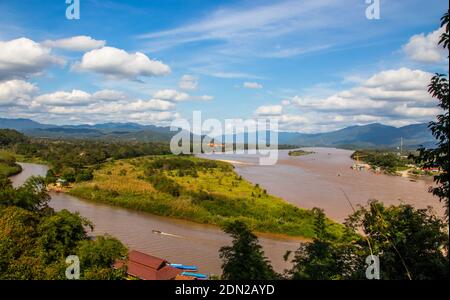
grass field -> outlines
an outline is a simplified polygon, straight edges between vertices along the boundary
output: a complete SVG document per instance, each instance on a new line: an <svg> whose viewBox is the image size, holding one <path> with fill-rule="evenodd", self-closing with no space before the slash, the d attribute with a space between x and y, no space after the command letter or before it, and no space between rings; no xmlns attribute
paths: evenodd
<svg viewBox="0 0 450 300"><path fill-rule="evenodd" d="M300 236L309 238L314 236L313 224L314 220L310 211L293 206L281 199L268 194L258 186L250 183L236 174L230 164L191 157L159 156L152 156L115 161L106 163L98 170L94 171L94 180L77 184L68 190L69 194L88 200L144 211L158 215L174 217L207 224L221 225L228 221L239 219L244 221L252 227L257 232L284 234L292 236ZM341 232L341 226L330 221L330 231L337 233Z"/></svg>

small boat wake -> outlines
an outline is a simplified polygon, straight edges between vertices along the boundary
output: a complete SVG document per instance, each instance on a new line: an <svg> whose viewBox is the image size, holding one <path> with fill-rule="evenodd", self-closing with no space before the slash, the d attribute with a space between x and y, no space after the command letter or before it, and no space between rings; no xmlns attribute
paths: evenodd
<svg viewBox="0 0 450 300"><path fill-rule="evenodd" d="M164 232L157 230L152 230L152 233L161 235L174 237L179 238L185 238L182 236L178 235Z"/></svg>

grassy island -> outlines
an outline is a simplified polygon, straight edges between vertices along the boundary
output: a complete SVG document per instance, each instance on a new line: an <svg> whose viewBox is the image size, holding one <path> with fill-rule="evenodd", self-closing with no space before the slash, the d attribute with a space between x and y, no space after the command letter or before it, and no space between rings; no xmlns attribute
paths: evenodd
<svg viewBox="0 0 450 300"><path fill-rule="evenodd" d="M166 155L162 156L150 156L120 160L104 163L101 168L95 171L93 180L76 184L67 192L73 195L84 199L143 211L158 215L178 218L207 224L222 225L229 221L242 220L258 232L283 234L310 238L314 236L314 218L311 211L299 208L269 194L257 185L252 184L236 174L230 164L224 162L208 160L189 156L181 156ZM331 231L337 233L341 232L341 226L329 221Z"/></svg>
<svg viewBox="0 0 450 300"><path fill-rule="evenodd" d="M293 151L289 151L288 154L290 156L302 156L311 154L315 153L313 151L297 150L291 150Z"/></svg>

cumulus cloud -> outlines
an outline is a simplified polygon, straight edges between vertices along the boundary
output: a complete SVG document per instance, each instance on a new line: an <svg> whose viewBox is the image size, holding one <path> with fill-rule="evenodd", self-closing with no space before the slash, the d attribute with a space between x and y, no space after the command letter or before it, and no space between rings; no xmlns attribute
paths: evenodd
<svg viewBox="0 0 450 300"><path fill-rule="evenodd" d="M37 87L30 83L20 80L8 80L10 81L0 82L0 106L4 106L25 104L30 102L33 96L37 91Z"/></svg>
<svg viewBox="0 0 450 300"><path fill-rule="evenodd" d="M310 132L331 130L355 124L366 124L376 122L394 125L405 125L413 123L427 122L433 119L440 111L436 106L436 102L429 94L426 89L433 74L424 71L405 68L387 70L374 74L368 78L359 80L353 88L336 92L323 98L312 95L295 96L281 101L283 111L279 113L280 108L272 109L265 107L261 107L257 110L260 114L273 115L279 119L280 127L286 130L298 130L306 132ZM270 113L274 111L278 114Z"/></svg>
<svg viewBox="0 0 450 300"><path fill-rule="evenodd" d="M243 87L249 89L260 89L264 87L260 84L256 82L244 82Z"/></svg>
<svg viewBox="0 0 450 300"><path fill-rule="evenodd" d="M36 97L33 101L34 106L44 105L53 106L83 106L94 103L101 102L117 102L123 100L127 100L127 96L123 92L114 90L101 90L91 94L87 92L80 90L73 90L69 92L63 91L58 91L51 93L43 94Z"/></svg>
<svg viewBox="0 0 450 300"><path fill-rule="evenodd" d="M3 80L19 78L25 78L41 72L46 68L54 64L63 64L64 62L61 58L51 55L51 49L26 38L20 38L4 42L5 41L0 41L0 80Z"/></svg>
<svg viewBox="0 0 450 300"><path fill-rule="evenodd" d="M171 110L175 108L175 104L171 102L163 100L157 99L152 99L148 101L138 100L134 102L127 104L125 110L142 111L154 110L157 111L164 111Z"/></svg>
<svg viewBox="0 0 450 300"><path fill-rule="evenodd" d="M264 105L266 106L261 106L256 109L255 114L259 116L276 116L281 115L283 111L283 107L280 105Z"/></svg>
<svg viewBox="0 0 450 300"><path fill-rule="evenodd" d="M116 101L126 99L127 97L124 92L113 90L109 90L108 89L104 90L98 91L93 94L93 98L104 101Z"/></svg>
<svg viewBox="0 0 450 300"><path fill-rule="evenodd" d="M153 96L154 98L159 99L170 101L179 102L189 100L190 96L186 93L177 91L172 89L164 89L156 92Z"/></svg>
<svg viewBox="0 0 450 300"><path fill-rule="evenodd" d="M194 90L196 89L198 85L198 81L197 77L190 75L185 74L185 75L182 76L179 82L179 88L185 90Z"/></svg>
<svg viewBox="0 0 450 300"><path fill-rule="evenodd" d="M379 109L406 102L414 102L426 104L434 103L434 101L427 91L427 87L433 74L419 70L413 70L406 68L401 68L396 70L389 70L380 72L372 76L354 88L336 93L324 99L305 98L295 97L291 100L293 104L304 108L311 107L320 110L326 110L330 111L337 110L352 110Z"/></svg>
<svg viewBox="0 0 450 300"><path fill-rule="evenodd" d="M59 91L52 93L44 94L39 96L35 98L34 103L36 105L42 104L56 106L69 106L84 105L89 104L92 100L92 95L86 92L79 90L73 90L70 92Z"/></svg>
<svg viewBox="0 0 450 300"><path fill-rule="evenodd" d="M121 49L110 47L103 47L103 48L92 50L84 54L81 61L74 65L74 69L80 71L89 71L102 74L108 77L108 78L137 80L141 77L147 77L167 75L171 72L170 67L160 61L151 59L144 54L139 52L133 53L129 53Z"/></svg>
<svg viewBox="0 0 450 300"><path fill-rule="evenodd" d="M47 40L43 42L43 46L44 45L51 48L58 48L66 50L74 51L83 52L103 47L107 42L103 40L96 40L89 36L80 35L82 36L76 36L68 38L61 39L55 40Z"/></svg>
<svg viewBox="0 0 450 300"><path fill-rule="evenodd" d="M448 54L443 47L438 45L441 36L445 31L443 27L426 35L423 33L412 36L409 40L407 44L403 46L403 50L408 57L413 60L418 62L425 63L436 63L441 62L447 58Z"/></svg>

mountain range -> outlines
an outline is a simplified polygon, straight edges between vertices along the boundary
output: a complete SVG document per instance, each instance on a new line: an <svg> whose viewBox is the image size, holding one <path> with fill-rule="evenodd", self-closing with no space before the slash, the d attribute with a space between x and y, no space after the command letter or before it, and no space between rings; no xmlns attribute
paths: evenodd
<svg viewBox="0 0 450 300"><path fill-rule="evenodd" d="M394 148L399 147L402 139L404 147L414 149L422 145L428 147L434 147L435 141L426 123L397 127L390 126L377 123L353 126L330 132L310 134L295 132L278 132L278 144L285 144L303 146L353 147L364 148ZM60 126L40 123L29 119L16 119L0 118L0 128L7 128L14 129L32 137L49 138L86 138L110 140L130 140L152 142L168 142L176 132L170 131L170 127L163 127L152 125L143 125L135 123L106 123L91 125L64 125ZM245 142L248 137L244 137Z"/></svg>

